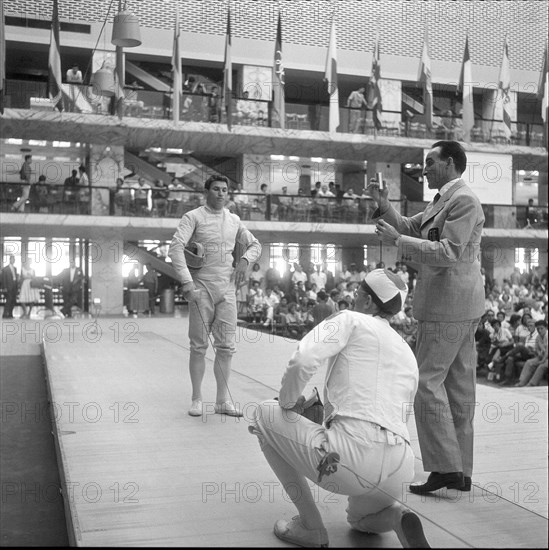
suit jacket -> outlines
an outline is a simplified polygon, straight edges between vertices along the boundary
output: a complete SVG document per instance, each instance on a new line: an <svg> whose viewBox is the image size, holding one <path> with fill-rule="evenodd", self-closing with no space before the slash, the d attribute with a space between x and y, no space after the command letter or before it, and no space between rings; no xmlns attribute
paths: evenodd
<svg viewBox="0 0 549 550"><path fill-rule="evenodd" d="M450 190L441 197L436 204L429 203L425 211L409 218L401 216L392 206L380 216L396 228L402 235L399 244L399 250L403 261L413 263L418 271L413 303L414 317L419 320L448 322L469 320L480 318L484 312L484 287L480 269L480 247L481 235L485 219L480 201L463 180L459 180Z"/></svg>
<svg viewBox="0 0 549 550"><path fill-rule="evenodd" d="M83 275L82 270L78 267L76 267L72 284L70 278L70 268L64 269L59 276L59 282L62 287L62 292L64 293L72 291L72 290L77 291L81 289L83 280Z"/></svg>
<svg viewBox="0 0 549 550"><path fill-rule="evenodd" d="M16 271L15 278L13 275L10 267L11 266L7 265L1 270L0 275L1 285L5 290L9 292L17 289L19 276Z"/></svg>

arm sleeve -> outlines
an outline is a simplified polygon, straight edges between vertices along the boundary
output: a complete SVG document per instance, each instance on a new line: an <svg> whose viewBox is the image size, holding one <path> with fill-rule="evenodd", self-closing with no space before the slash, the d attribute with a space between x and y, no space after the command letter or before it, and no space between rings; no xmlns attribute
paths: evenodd
<svg viewBox="0 0 549 550"><path fill-rule="evenodd" d="M412 217L405 217L400 215L390 203L388 208L382 212L378 207L371 217L375 218L382 218L397 229L398 232L404 235L408 235L414 237L418 237L422 235L420 230L423 213L422 212L417 214Z"/></svg>
<svg viewBox="0 0 549 550"><path fill-rule="evenodd" d="M254 236L243 224L240 224L236 239L238 243L244 251L241 257L246 259L249 264L259 261L262 251L262 247L258 240Z"/></svg>
<svg viewBox="0 0 549 550"><path fill-rule="evenodd" d="M184 251L185 247L191 239L196 226L196 218L186 213L180 221L170 245L168 254L172 261L172 264L177 273L179 279L182 284L192 282L192 277L187 266Z"/></svg>
<svg viewBox="0 0 549 550"><path fill-rule="evenodd" d="M280 406L284 408L292 408L303 391L308 382L316 372L321 364L326 360L336 355L346 346L354 327L352 316L345 312L340 312L322 321L300 341L297 349L290 359L283 377L279 397Z"/></svg>
<svg viewBox="0 0 549 550"><path fill-rule="evenodd" d="M420 263L440 267L448 267L460 261L465 251L470 244L470 240L474 230L479 221L477 206L473 197L463 196L449 211L445 220L440 241L431 241L410 236L403 236L399 242L399 252L403 252L408 256L421 259Z"/></svg>

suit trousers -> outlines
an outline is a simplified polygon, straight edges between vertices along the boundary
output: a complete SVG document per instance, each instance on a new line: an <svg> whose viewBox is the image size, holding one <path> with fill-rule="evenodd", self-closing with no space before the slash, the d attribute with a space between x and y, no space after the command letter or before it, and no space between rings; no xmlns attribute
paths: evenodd
<svg viewBox="0 0 549 550"><path fill-rule="evenodd" d="M474 335L479 319L471 320L451 322L419 321L416 349L419 372L419 383L414 405L414 410L424 470L430 472L463 472L464 476L471 476L473 467L473 423L475 404L476 378L476 348Z"/></svg>

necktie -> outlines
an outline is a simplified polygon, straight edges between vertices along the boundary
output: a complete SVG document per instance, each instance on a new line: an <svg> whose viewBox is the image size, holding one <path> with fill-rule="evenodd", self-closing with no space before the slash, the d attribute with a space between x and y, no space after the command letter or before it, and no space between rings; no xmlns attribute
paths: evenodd
<svg viewBox="0 0 549 550"><path fill-rule="evenodd" d="M433 200L433 205L437 205L436 204L440 198L441 197L440 193L437 192Z"/></svg>

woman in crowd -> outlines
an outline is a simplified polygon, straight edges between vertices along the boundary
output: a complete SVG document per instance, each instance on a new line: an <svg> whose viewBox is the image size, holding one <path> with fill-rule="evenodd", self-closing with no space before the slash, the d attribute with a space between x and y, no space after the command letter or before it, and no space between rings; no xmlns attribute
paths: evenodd
<svg viewBox="0 0 549 550"><path fill-rule="evenodd" d="M23 314L21 318L25 318L29 319L34 305L37 305L40 301L40 289L31 287L32 280L35 278L35 272L32 266L32 260L28 258L22 263L21 278L21 284L19 296L19 301L23 309Z"/></svg>

